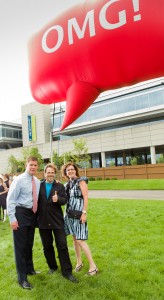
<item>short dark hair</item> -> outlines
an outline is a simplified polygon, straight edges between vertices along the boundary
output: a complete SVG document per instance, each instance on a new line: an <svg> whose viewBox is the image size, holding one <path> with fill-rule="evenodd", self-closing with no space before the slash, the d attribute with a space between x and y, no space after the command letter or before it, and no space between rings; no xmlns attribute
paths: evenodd
<svg viewBox="0 0 164 300"><path fill-rule="evenodd" d="M38 158L34 156L30 156L26 158L26 162L28 163L30 161L37 161L38 164Z"/></svg>

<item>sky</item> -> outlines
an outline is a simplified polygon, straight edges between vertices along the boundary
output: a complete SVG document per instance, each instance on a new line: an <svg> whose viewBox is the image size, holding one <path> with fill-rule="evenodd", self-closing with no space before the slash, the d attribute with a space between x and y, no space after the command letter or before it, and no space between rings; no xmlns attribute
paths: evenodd
<svg viewBox="0 0 164 300"><path fill-rule="evenodd" d="M14 122L21 123L21 106L30 102L35 101L32 97L29 84L28 71L29 64L28 61L28 54L27 45L30 38L58 15L69 8L79 3L84 2L84 0L0 0L0 121Z"/></svg>
<svg viewBox="0 0 164 300"><path fill-rule="evenodd" d="M30 102L35 101L31 95L28 76L28 57L27 44L32 35L41 29L58 15L70 7L84 1L82 0L16 0L0 0L0 121L3 121L21 123L21 106Z"/></svg>

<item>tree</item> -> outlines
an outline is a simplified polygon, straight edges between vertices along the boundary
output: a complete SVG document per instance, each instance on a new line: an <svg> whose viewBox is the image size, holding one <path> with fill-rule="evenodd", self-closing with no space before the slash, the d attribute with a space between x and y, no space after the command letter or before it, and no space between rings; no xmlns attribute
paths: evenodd
<svg viewBox="0 0 164 300"><path fill-rule="evenodd" d="M60 156L58 155L56 151L53 151L53 155L52 159L54 164L60 169L63 164L71 161L78 165L78 166L82 168L89 167L90 165L90 157L87 152L88 152L88 148L86 146L86 141L82 138L78 140L73 140L74 146L74 147L73 151L70 151L66 152Z"/></svg>
<svg viewBox="0 0 164 300"><path fill-rule="evenodd" d="M22 152L24 160L24 164L25 164L27 157L32 156L36 157L38 160L39 168L38 166L38 171L42 171L44 169L44 165L42 157L40 153L39 152L38 147L31 147L33 148L27 147L29 148L22 148Z"/></svg>
<svg viewBox="0 0 164 300"><path fill-rule="evenodd" d="M84 139L80 138L79 140L75 140L74 138L73 142L74 144L73 157L74 161L78 166L82 168L89 167L90 165L90 156L88 154L88 148L86 146L86 141Z"/></svg>
<svg viewBox="0 0 164 300"><path fill-rule="evenodd" d="M43 160L41 154L39 152L37 147L34 147L30 148L23 148L22 151L23 159L21 160L17 160L12 154L9 158L9 163L10 173L14 174L16 173L20 173L25 171L25 166L27 157L32 156L37 157L39 166L38 171L42 171L44 168Z"/></svg>
<svg viewBox="0 0 164 300"><path fill-rule="evenodd" d="M8 160L9 164L9 172L12 174L21 173L19 172L24 172L25 168L25 164L24 160L18 160L12 155L11 155Z"/></svg>
<svg viewBox="0 0 164 300"><path fill-rule="evenodd" d="M160 156L157 160L157 164L158 163L161 164L159 163L164 163L164 154L160 154Z"/></svg>
<svg viewBox="0 0 164 300"><path fill-rule="evenodd" d="M17 159L12 155L11 155L8 160L9 166L10 171L8 171L12 174L16 174L17 172L17 168L19 163Z"/></svg>
<svg viewBox="0 0 164 300"><path fill-rule="evenodd" d="M59 170L64 163L64 155L60 156L58 154L56 151L53 151L52 160L55 165Z"/></svg>

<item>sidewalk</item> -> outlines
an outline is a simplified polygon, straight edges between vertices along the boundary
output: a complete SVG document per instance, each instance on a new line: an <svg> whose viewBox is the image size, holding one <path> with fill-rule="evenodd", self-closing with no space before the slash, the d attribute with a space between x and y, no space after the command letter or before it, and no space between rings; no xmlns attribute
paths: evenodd
<svg viewBox="0 0 164 300"><path fill-rule="evenodd" d="M164 200L164 190L89 190L89 198L99 198L118 199L132 199L149 200Z"/></svg>

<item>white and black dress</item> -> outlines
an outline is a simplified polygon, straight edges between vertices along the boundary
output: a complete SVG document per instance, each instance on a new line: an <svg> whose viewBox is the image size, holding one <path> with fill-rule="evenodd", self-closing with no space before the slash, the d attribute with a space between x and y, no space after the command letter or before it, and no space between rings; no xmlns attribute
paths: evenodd
<svg viewBox="0 0 164 300"><path fill-rule="evenodd" d="M79 184L80 181L84 181L88 184L88 180L87 177L81 177L76 179L72 181L68 181L65 185L66 192L69 198L68 202L66 206L66 210L64 219L66 236L67 235L73 235L75 236L77 240L87 240L88 238L88 227L87 222L86 222L82 224L79 219L68 218L67 211L70 210L68 209L73 210L83 211L84 201L83 197Z"/></svg>

